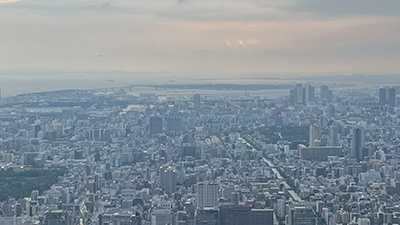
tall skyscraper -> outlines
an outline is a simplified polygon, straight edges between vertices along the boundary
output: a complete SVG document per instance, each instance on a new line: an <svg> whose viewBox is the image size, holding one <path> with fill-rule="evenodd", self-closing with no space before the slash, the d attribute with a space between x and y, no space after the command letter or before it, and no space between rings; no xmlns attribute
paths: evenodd
<svg viewBox="0 0 400 225"><path fill-rule="evenodd" d="M333 126L329 128L329 144L332 146L339 146L338 135L338 128L339 127Z"/></svg>
<svg viewBox="0 0 400 225"><path fill-rule="evenodd" d="M161 117L151 117L150 120L150 126L149 124L150 130L150 135L152 136L163 132L163 121Z"/></svg>
<svg viewBox="0 0 400 225"><path fill-rule="evenodd" d="M364 128L361 127L357 127L352 129L353 134L351 144L352 145L351 150L351 156L357 159L358 160L363 160L364 158L363 150L365 145L365 132Z"/></svg>
<svg viewBox="0 0 400 225"><path fill-rule="evenodd" d="M197 184L197 192L196 196L197 206L200 207L211 206L211 207L219 205L218 204L218 194L219 188L218 184L213 184L206 181L201 183Z"/></svg>
<svg viewBox="0 0 400 225"><path fill-rule="evenodd" d="M321 136L321 134L320 127L317 125L311 125L309 128L309 146L314 146L314 141L317 140L315 139L320 140Z"/></svg>
<svg viewBox="0 0 400 225"><path fill-rule="evenodd" d="M194 106L195 110L200 110L200 95L199 94L195 94L194 97Z"/></svg>
<svg viewBox="0 0 400 225"><path fill-rule="evenodd" d="M313 86L309 84L308 84L306 85L305 85L303 93L304 93L304 103L306 103L310 101L313 101L315 97L315 90L314 86Z"/></svg>
<svg viewBox="0 0 400 225"><path fill-rule="evenodd" d="M291 104L296 104L294 103L301 104L306 104L306 103L314 100L315 96L315 87L309 84L304 85L304 87L301 83L297 83L294 89L290 90L289 97L290 97L289 102Z"/></svg>
<svg viewBox="0 0 400 225"><path fill-rule="evenodd" d="M166 164L162 165L159 169L160 181L161 186L164 186L165 174L165 170L169 167L168 164Z"/></svg>
<svg viewBox="0 0 400 225"><path fill-rule="evenodd" d="M335 105L329 104L327 107L327 113L328 119L335 118L336 110L334 106Z"/></svg>
<svg viewBox="0 0 400 225"><path fill-rule="evenodd" d="M295 93L294 89L291 89L289 93L289 103L290 105L294 105L295 103Z"/></svg>
<svg viewBox="0 0 400 225"><path fill-rule="evenodd" d="M303 104L304 102L304 88L303 90L302 84L296 84L296 86L294 90L294 93L295 103Z"/></svg>
<svg viewBox="0 0 400 225"><path fill-rule="evenodd" d="M327 101L332 101L333 95L332 91L330 90L329 89L327 85L322 85L321 88L321 98Z"/></svg>
<svg viewBox="0 0 400 225"><path fill-rule="evenodd" d="M169 132L173 131L177 131L182 130L182 119L180 117L176 116L172 116L168 118L167 119L167 131Z"/></svg>
<svg viewBox="0 0 400 225"><path fill-rule="evenodd" d="M164 170L162 170L160 175L161 179L161 184L167 194L169 194L175 192L176 188L176 184L177 174L175 169L171 167L169 167Z"/></svg>
<svg viewBox="0 0 400 225"><path fill-rule="evenodd" d="M394 88L384 87L379 89L379 105L388 105L394 107L395 105L395 99L396 95L395 90Z"/></svg>

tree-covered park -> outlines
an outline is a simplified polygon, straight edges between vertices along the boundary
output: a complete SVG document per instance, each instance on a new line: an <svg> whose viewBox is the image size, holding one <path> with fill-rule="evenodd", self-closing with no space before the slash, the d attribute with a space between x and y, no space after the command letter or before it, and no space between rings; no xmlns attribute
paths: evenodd
<svg viewBox="0 0 400 225"><path fill-rule="evenodd" d="M302 140L307 141L309 138L309 127L307 126L270 126L266 127L263 127L258 129L260 135L264 135L266 139L266 142L269 143L275 144L279 141L289 141L289 142L297 140Z"/></svg>
<svg viewBox="0 0 400 225"><path fill-rule="evenodd" d="M67 172L67 169L40 170L24 170L17 172L10 168L6 170L0 170L0 201L6 200L10 197L13 197L17 199L30 196L31 192L34 190L38 190L41 195L44 191L49 189L53 184L57 182L57 177L61 176Z"/></svg>

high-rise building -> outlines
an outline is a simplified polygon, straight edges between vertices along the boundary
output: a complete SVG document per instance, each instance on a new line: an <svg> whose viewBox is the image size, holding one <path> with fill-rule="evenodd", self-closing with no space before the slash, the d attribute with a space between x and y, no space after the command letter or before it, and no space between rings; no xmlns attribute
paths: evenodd
<svg viewBox="0 0 400 225"><path fill-rule="evenodd" d="M197 184L197 191L196 198L197 206L200 207L204 207L209 206L213 207L218 205L218 194L219 188L218 184L210 183L206 181Z"/></svg>
<svg viewBox="0 0 400 225"><path fill-rule="evenodd" d="M313 207L298 206L294 206L289 209L289 211L287 219L287 225L317 225L318 223L317 217L315 213L312 208Z"/></svg>
<svg viewBox="0 0 400 225"><path fill-rule="evenodd" d="M37 201L39 196L39 191L37 190L33 190L31 193L31 200L33 201Z"/></svg>
<svg viewBox="0 0 400 225"><path fill-rule="evenodd" d="M388 105L394 107L395 105L395 99L396 95L395 90L394 88L384 87L379 89L379 105Z"/></svg>
<svg viewBox="0 0 400 225"><path fill-rule="evenodd" d="M174 212L169 209L154 209L151 214L151 225L167 225L165 224L172 225L177 225L177 217L176 212Z"/></svg>
<svg viewBox="0 0 400 225"><path fill-rule="evenodd" d="M219 212L217 208L213 207L197 207L195 214L195 225L218 225L218 214Z"/></svg>
<svg viewBox="0 0 400 225"><path fill-rule="evenodd" d="M46 213L46 214L43 225L67 225L71 224L71 220L70 222L71 217L67 210L51 210L47 212Z"/></svg>
<svg viewBox="0 0 400 225"><path fill-rule="evenodd" d="M26 206L25 213L28 216L33 216L37 215L38 211L38 207L39 205L38 201L29 201Z"/></svg>
<svg viewBox="0 0 400 225"><path fill-rule="evenodd" d="M150 130L150 135L152 136L163 132L163 121L161 117L151 117L150 120L150 126L149 124Z"/></svg>
<svg viewBox="0 0 400 225"><path fill-rule="evenodd" d="M359 176L358 175L360 181L365 181L363 182L368 183L372 181L381 181L381 173L379 171L371 170L369 171L368 171L364 173L360 173Z"/></svg>
<svg viewBox="0 0 400 225"><path fill-rule="evenodd" d="M14 158L14 154L12 153L3 153L3 160L5 163L9 163L13 162Z"/></svg>
<svg viewBox="0 0 400 225"><path fill-rule="evenodd" d="M256 225L273 225L274 223L273 214L273 210L271 209L251 209L250 218L250 223L247 224Z"/></svg>
<svg viewBox="0 0 400 225"><path fill-rule="evenodd" d="M175 131L179 131L182 130L182 119L179 117L176 116L174 117L175 116L167 118L167 132Z"/></svg>
<svg viewBox="0 0 400 225"><path fill-rule="evenodd" d="M320 127L316 125L311 125L309 128L309 146L314 146L314 141L316 140L320 140L321 136L321 134Z"/></svg>
<svg viewBox="0 0 400 225"><path fill-rule="evenodd" d="M306 85L305 85L303 93L304 93L304 103L306 103L310 101L313 101L315 97L315 90L314 86L313 86L309 84L308 84Z"/></svg>
<svg viewBox="0 0 400 225"><path fill-rule="evenodd" d="M16 223L16 217L14 216L0 215L0 224L5 225L15 225Z"/></svg>
<svg viewBox="0 0 400 225"><path fill-rule="evenodd" d="M177 225L186 225L188 221L188 216L186 211L178 211L177 214Z"/></svg>
<svg viewBox="0 0 400 225"><path fill-rule="evenodd" d="M98 222L95 224L104 225L109 225L113 224L126 225L126 224L133 225L137 225L141 224L141 218L140 216L138 217L134 214L124 211L125 212L117 213L103 213L98 216ZM84 224L92 224L91 220L89 217ZM165 223L158 222L160 223L155 223L164 225L167 224L164 220L163 222ZM153 216L152 218L152 223L153 221ZM175 223L170 223L173 224L177 224Z"/></svg>
<svg viewBox="0 0 400 225"><path fill-rule="evenodd" d="M304 94L304 90L302 86L302 84L296 84L296 86L294 90L294 97L295 103L303 104L304 102L304 97L303 99Z"/></svg>
<svg viewBox="0 0 400 225"><path fill-rule="evenodd" d="M353 134L351 144L352 145L351 150L351 156L357 159L358 160L363 160L364 158L363 150L365 145L365 132L364 128L361 127L357 127L352 129Z"/></svg>
<svg viewBox="0 0 400 225"><path fill-rule="evenodd" d="M330 156L339 156L339 157L343 156L343 150L341 146L327 146L329 147L324 146L320 147L321 146L315 146L307 147L299 145L298 154L301 159L325 159L325 160Z"/></svg>
<svg viewBox="0 0 400 225"><path fill-rule="evenodd" d="M289 92L289 102L287 102L291 105L294 105L295 103L295 94L294 89L291 89Z"/></svg>
<svg viewBox="0 0 400 225"><path fill-rule="evenodd" d="M200 95L199 94L195 94L194 97L194 109L196 110L200 110Z"/></svg>
<svg viewBox="0 0 400 225"><path fill-rule="evenodd" d="M94 160L95 162L99 162L101 159L100 151L98 150L95 151Z"/></svg>
<svg viewBox="0 0 400 225"><path fill-rule="evenodd" d="M175 192L176 188L176 185L177 173L175 169L171 167L169 167L165 169L160 171L162 173L160 174L161 180L161 184L167 194L169 194Z"/></svg>
<svg viewBox="0 0 400 225"><path fill-rule="evenodd" d="M329 119L334 118L335 118L336 110L334 106L335 105L329 104L327 108L327 115Z"/></svg>
<svg viewBox="0 0 400 225"><path fill-rule="evenodd" d="M225 205L220 207L219 216L219 225L273 225L273 209L253 209L249 206L245 205L240 205L236 206L230 205Z"/></svg>
<svg viewBox="0 0 400 225"><path fill-rule="evenodd" d="M234 206L238 206L240 201L240 193L236 191L237 192L232 192L231 195L231 202Z"/></svg>
<svg viewBox="0 0 400 225"><path fill-rule="evenodd" d="M168 164L166 164L162 165L159 169L160 181L161 186L165 185L164 184L163 181L164 183L165 177L165 170L169 167Z"/></svg>
<svg viewBox="0 0 400 225"><path fill-rule="evenodd" d="M305 104L310 101L313 101L315 97L315 87L309 84L304 85L300 83L296 84L296 85L294 89L290 90L290 100L290 104L296 104L294 103L301 104Z"/></svg>
<svg viewBox="0 0 400 225"><path fill-rule="evenodd" d="M220 208L219 221L219 225L244 225L249 223L249 218L251 210L251 208L250 207L241 205L242 206L232 206L226 205L228 206L221 206Z"/></svg>
<svg viewBox="0 0 400 225"><path fill-rule="evenodd" d="M277 217L282 218L284 218L286 214L286 203L284 199L277 199L277 214L276 212Z"/></svg>
<svg viewBox="0 0 400 225"><path fill-rule="evenodd" d="M70 109L62 109L62 112L61 119L66 120L75 118L74 117L74 109L72 108L68 108Z"/></svg>
<svg viewBox="0 0 400 225"><path fill-rule="evenodd" d="M332 102L333 94L331 90L330 91L327 85L322 85L321 88L321 97L322 99L330 102L331 100Z"/></svg>
<svg viewBox="0 0 400 225"><path fill-rule="evenodd" d="M332 146L339 146L338 135L338 127L336 126L331 126L329 129L329 145Z"/></svg>

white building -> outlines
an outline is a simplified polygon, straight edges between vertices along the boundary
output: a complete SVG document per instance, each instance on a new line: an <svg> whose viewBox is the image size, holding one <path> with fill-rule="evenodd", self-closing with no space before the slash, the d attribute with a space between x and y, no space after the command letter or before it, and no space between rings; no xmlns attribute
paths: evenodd
<svg viewBox="0 0 400 225"><path fill-rule="evenodd" d="M309 128L309 146L312 147L310 146L315 146L314 144L315 140L320 140L321 136L321 131L319 126L315 125L311 125Z"/></svg>

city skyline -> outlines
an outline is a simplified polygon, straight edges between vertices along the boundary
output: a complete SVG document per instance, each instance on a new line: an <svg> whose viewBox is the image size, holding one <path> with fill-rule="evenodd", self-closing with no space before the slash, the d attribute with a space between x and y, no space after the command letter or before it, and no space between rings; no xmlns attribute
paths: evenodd
<svg viewBox="0 0 400 225"><path fill-rule="evenodd" d="M187 95L176 95L179 84L166 95L156 94L158 86L151 92L142 92L137 96L129 94L130 87L86 90L69 90L19 95L0 99L0 223L7 225L64 225L77 224L108 225L112 224L137 225L167 224L184 225L220 225L231 224L246 225L339 224L370 225L399 224L398 209L400 188L399 153L400 135L398 131L400 116L398 94L400 86L381 86L365 87L329 85L324 83L295 83L281 95L272 98L270 93L247 92L260 86L198 84L193 86L183 85L185 89L196 87L206 89L209 93L204 95L190 89ZM246 88L234 94L221 95L216 88Z"/></svg>
<svg viewBox="0 0 400 225"><path fill-rule="evenodd" d="M400 41L400 1L396 0L176 0L0 0L0 225L337 225L377 225L400 224Z"/></svg>

